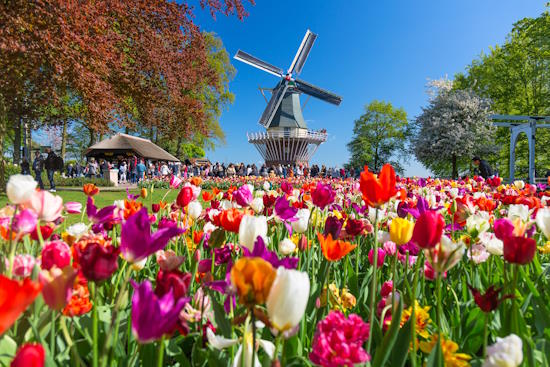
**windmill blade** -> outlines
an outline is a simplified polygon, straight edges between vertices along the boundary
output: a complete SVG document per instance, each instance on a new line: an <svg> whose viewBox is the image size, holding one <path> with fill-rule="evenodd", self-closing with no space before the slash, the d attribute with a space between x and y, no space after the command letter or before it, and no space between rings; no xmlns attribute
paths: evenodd
<svg viewBox="0 0 550 367"><path fill-rule="evenodd" d="M283 83L285 84L280 84L272 91L272 95L260 119L259 123L266 128L268 128L278 108L281 103L288 88L288 82Z"/></svg>
<svg viewBox="0 0 550 367"><path fill-rule="evenodd" d="M331 92L322 89L316 86L299 79L295 79L296 88L302 92L313 97L320 99L327 102L335 105L339 105L343 98Z"/></svg>
<svg viewBox="0 0 550 367"><path fill-rule="evenodd" d="M283 76L284 72L282 69L268 63L245 52L238 50L234 57L235 59L248 64L259 69L279 77Z"/></svg>
<svg viewBox="0 0 550 367"><path fill-rule="evenodd" d="M317 37L317 35L313 33L308 29L299 48L291 65L288 71L289 73L298 75L300 74L306 61L308 56L315 41Z"/></svg>

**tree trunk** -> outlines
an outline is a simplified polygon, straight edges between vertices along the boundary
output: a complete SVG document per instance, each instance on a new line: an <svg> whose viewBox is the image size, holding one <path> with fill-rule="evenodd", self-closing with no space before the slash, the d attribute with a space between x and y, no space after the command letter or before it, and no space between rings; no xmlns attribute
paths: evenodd
<svg viewBox="0 0 550 367"><path fill-rule="evenodd" d="M64 118L63 123L62 137L61 144L61 157L64 161L65 159L66 150L67 136L68 122L66 118L65 120Z"/></svg>
<svg viewBox="0 0 550 367"><path fill-rule="evenodd" d="M20 156L21 148L21 119L20 117L16 117L14 121L14 125L13 126L14 130L13 151L13 164L19 164L21 159L21 154Z"/></svg>
<svg viewBox="0 0 550 367"><path fill-rule="evenodd" d="M457 159L456 155L453 155L452 158L452 177L453 179L457 179L458 178L458 174Z"/></svg>
<svg viewBox="0 0 550 367"><path fill-rule="evenodd" d="M179 159L181 153L182 143L182 138L180 137L177 138L176 154L175 156Z"/></svg>
<svg viewBox="0 0 550 367"><path fill-rule="evenodd" d="M96 142L96 132L92 129L88 127L89 132L90 136L89 145L90 146L94 145Z"/></svg>
<svg viewBox="0 0 550 367"><path fill-rule="evenodd" d="M4 191L6 186L5 177L5 170L4 151L4 147L5 139L7 132L7 116L0 110L0 191Z"/></svg>

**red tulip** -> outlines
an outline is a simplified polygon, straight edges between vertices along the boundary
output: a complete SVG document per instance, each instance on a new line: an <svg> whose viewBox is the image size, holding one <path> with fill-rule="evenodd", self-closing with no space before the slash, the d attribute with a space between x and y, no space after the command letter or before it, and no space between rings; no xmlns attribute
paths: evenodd
<svg viewBox="0 0 550 367"><path fill-rule="evenodd" d="M101 281L109 278L118 268L118 257L120 252L119 248L109 245L103 245L93 242L85 244L83 248L80 246L76 246L77 262L80 264L83 275L90 281Z"/></svg>
<svg viewBox="0 0 550 367"><path fill-rule="evenodd" d="M396 182L396 176L393 167L389 164L385 164L382 168L379 176L369 171L367 166L365 166L365 170L360 174L360 190L366 203L371 206L379 206L387 202L398 193L395 186Z"/></svg>
<svg viewBox="0 0 550 367"><path fill-rule="evenodd" d="M514 236L503 239L503 251L504 259L510 263L521 264L526 264L530 263L533 259L536 251L536 244L535 240L531 238Z"/></svg>
<svg viewBox="0 0 550 367"><path fill-rule="evenodd" d="M10 279L0 274L0 336L11 327L11 326L25 309L31 304L40 292L42 288L40 284L32 281L28 278L22 281L22 282Z"/></svg>
<svg viewBox="0 0 550 367"><path fill-rule="evenodd" d="M193 192L191 187L189 186L184 186L180 191L177 197L176 202L181 208L186 207L193 199Z"/></svg>
<svg viewBox="0 0 550 367"><path fill-rule="evenodd" d="M319 181L316 187L311 193L311 196L313 204L321 209L323 209L327 206L334 202L335 195L336 195L332 188L330 184L323 184Z"/></svg>
<svg viewBox="0 0 550 367"><path fill-rule="evenodd" d="M60 240L56 241L52 241L45 244L42 250L41 255L42 259L41 264L41 268L46 270L50 270L54 266L59 267L57 268L62 269L69 265L71 261L71 248L64 242Z"/></svg>
<svg viewBox="0 0 550 367"><path fill-rule="evenodd" d="M445 223L443 216L438 212L429 210L419 215L413 231L412 242L418 245L419 247L429 249L435 247L440 241Z"/></svg>
<svg viewBox="0 0 550 367"><path fill-rule="evenodd" d="M173 293L174 300L178 300L178 299L186 296L188 291L191 280L191 273L184 273L178 270L174 270L168 271L159 270L156 283L155 293L158 297L162 297L172 289Z"/></svg>
<svg viewBox="0 0 550 367"><path fill-rule="evenodd" d="M468 286L474 297L474 301L483 312L490 312L495 310L504 299L514 297L511 295L506 295L500 298L499 299L499 294L502 288L495 288L494 286L490 286L487 290L485 294L481 294L480 291L469 285Z"/></svg>
<svg viewBox="0 0 550 367"><path fill-rule="evenodd" d="M48 225L44 225L40 226L40 231L43 240L47 240L53 233L54 229L54 226L50 224L46 224ZM39 240L38 231L37 232L38 226L30 235L31 239L37 241Z"/></svg>
<svg viewBox="0 0 550 367"><path fill-rule="evenodd" d="M43 367L45 362L45 353L44 349L41 344L35 343L27 343L22 346L18 351L15 357L11 363L9 367Z"/></svg>

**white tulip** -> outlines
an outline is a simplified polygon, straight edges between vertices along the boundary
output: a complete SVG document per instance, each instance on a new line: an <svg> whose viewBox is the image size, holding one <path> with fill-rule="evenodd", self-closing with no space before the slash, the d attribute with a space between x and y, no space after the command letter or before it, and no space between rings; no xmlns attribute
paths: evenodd
<svg viewBox="0 0 550 367"><path fill-rule="evenodd" d="M478 235L487 231L490 227L490 225L487 219L482 217L481 215L473 214L468 217L466 221L466 227L468 232L470 233L474 233L474 232Z"/></svg>
<svg viewBox="0 0 550 367"><path fill-rule="evenodd" d="M241 221L239 228L239 243L247 248L253 252L254 244L258 236L261 236L265 242L267 235L267 220L265 216L258 216L244 215Z"/></svg>
<svg viewBox="0 0 550 367"><path fill-rule="evenodd" d="M519 218L524 222L528 222L530 217L530 211L528 206L523 204L513 204L509 206L508 211L508 219L512 220L512 221L517 218Z"/></svg>
<svg viewBox="0 0 550 367"><path fill-rule="evenodd" d="M29 201L31 197L35 191L37 186L37 182L29 175L25 175L17 174L10 177L6 187L6 191L9 201L14 204L21 204Z"/></svg>
<svg viewBox="0 0 550 367"><path fill-rule="evenodd" d="M264 191L269 191L271 189L271 185L268 181L264 181L263 186Z"/></svg>
<svg viewBox="0 0 550 367"><path fill-rule="evenodd" d="M494 233L488 232L484 232L479 237L480 243L484 245L486 249L490 254L499 256L503 255L503 242L494 235Z"/></svg>
<svg viewBox="0 0 550 367"><path fill-rule="evenodd" d="M521 180L517 180L513 182L513 186L518 189L521 190L525 187L525 182Z"/></svg>
<svg viewBox="0 0 550 367"><path fill-rule="evenodd" d="M310 216L310 210L306 208L302 208L297 211L296 215L297 221L291 222L292 230L298 233L303 233L308 229L308 225Z"/></svg>
<svg viewBox="0 0 550 367"><path fill-rule="evenodd" d="M541 208L543 209L539 209L537 213L536 220L537 225L542 233L544 234L546 238L550 240L550 208Z"/></svg>
<svg viewBox="0 0 550 367"><path fill-rule="evenodd" d="M202 212L202 206L199 201L195 200L188 204L187 210L190 217L194 220L195 220L200 217L200 216Z"/></svg>
<svg viewBox="0 0 550 367"><path fill-rule="evenodd" d="M249 205L256 213L258 213L262 212L264 208L263 199L262 197L257 197L253 199Z"/></svg>
<svg viewBox="0 0 550 367"><path fill-rule="evenodd" d="M281 254L285 256L289 255L295 251L296 247L296 246L293 241L288 238L286 238L279 242L278 249Z"/></svg>
<svg viewBox="0 0 550 367"><path fill-rule="evenodd" d="M88 232L88 226L85 224L81 222L69 226L66 230L67 234L78 239L83 235Z"/></svg>
<svg viewBox="0 0 550 367"><path fill-rule="evenodd" d="M487 356L482 366L485 367L517 367L523 362L522 341L516 334L511 334L504 338L497 338L497 342L487 348Z"/></svg>
<svg viewBox="0 0 550 367"><path fill-rule="evenodd" d="M294 328L301 320L305 312L309 297L310 287L310 281L307 273L291 269L287 269L283 267L279 267L267 299L266 304L269 318L273 326L280 331L285 331Z"/></svg>

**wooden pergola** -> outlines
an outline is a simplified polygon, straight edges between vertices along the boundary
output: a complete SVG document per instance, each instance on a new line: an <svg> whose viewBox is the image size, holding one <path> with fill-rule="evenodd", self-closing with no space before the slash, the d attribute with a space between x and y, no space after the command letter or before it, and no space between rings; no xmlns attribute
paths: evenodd
<svg viewBox="0 0 550 367"><path fill-rule="evenodd" d="M515 115L492 115L491 118L495 126L510 128L511 132L510 145L510 149L509 178L510 182L515 181L515 164L516 156L515 152L517 142L521 133L525 133L528 139L529 159L529 165L528 178L530 183L535 183L535 152L536 130L540 128L550 128L550 116L537 116Z"/></svg>

